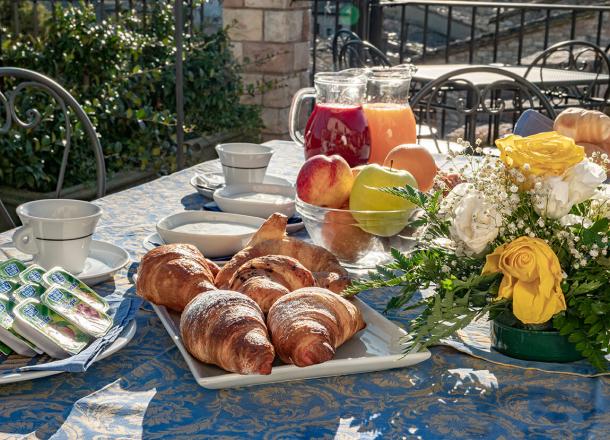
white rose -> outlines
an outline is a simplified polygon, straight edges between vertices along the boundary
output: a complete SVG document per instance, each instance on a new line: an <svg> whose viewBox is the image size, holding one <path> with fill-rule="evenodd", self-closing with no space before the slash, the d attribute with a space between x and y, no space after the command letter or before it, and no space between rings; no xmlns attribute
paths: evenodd
<svg viewBox="0 0 610 440"><path fill-rule="evenodd" d="M452 239L457 242L463 244L469 254L480 254L498 235L502 218L496 208L486 200L483 194L468 184L463 184L455 187L447 197L450 203L450 211L446 213L451 222L449 229Z"/></svg>
<svg viewBox="0 0 610 440"><path fill-rule="evenodd" d="M591 207L594 214L601 217L605 217L610 219L610 185L603 185L591 198Z"/></svg>
<svg viewBox="0 0 610 440"><path fill-rule="evenodd" d="M602 184L607 178L605 170L602 166L588 160L584 160L567 170L564 178L569 184L570 201L574 204L581 203L591 198L600 184Z"/></svg>
<svg viewBox="0 0 610 440"><path fill-rule="evenodd" d="M534 209L539 215L554 219L558 219L568 214L573 206L586 200L592 197L595 193L596 188L605 181L606 177L605 170L600 166L592 162L585 160L568 169L563 176L555 176L547 177L542 183L540 187L536 186L536 192L533 202Z"/></svg>

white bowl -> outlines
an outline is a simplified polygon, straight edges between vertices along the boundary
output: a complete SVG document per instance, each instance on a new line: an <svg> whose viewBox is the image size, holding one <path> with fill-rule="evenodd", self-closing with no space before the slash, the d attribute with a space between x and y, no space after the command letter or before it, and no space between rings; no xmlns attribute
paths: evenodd
<svg viewBox="0 0 610 440"><path fill-rule="evenodd" d="M295 214L295 200L296 192L294 187L289 187L281 185L261 184L246 184L228 185L215 191L214 194L214 200L222 211L264 218L268 218L272 214L278 212L283 214L290 218Z"/></svg>
<svg viewBox="0 0 610 440"><path fill-rule="evenodd" d="M156 226L157 231L165 243L186 243L195 245L206 257L214 258L232 255L238 252L244 248L252 236L265 221L260 218L223 212L199 211L191 211L189 212L182 212L168 216L160 220ZM174 230L182 225L204 223L201 231L180 231ZM225 231L210 230L210 229L220 222L236 225L233 233L229 226ZM252 229L247 232L236 230L240 225ZM208 223L210 231L206 232L206 223Z"/></svg>
<svg viewBox="0 0 610 440"><path fill-rule="evenodd" d="M223 169L226 184L257 183L262 183L270 160L274 152L272 148L258 144L246 143L229 143L216 145L216 149Z"/></svg>

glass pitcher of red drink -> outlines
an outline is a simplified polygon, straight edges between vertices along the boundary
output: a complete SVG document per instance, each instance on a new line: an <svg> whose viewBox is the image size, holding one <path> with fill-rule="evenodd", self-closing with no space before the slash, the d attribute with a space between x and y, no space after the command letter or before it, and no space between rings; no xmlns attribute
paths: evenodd
<svg viewBox="0 0 610 440"><path fill-rule="evenodd" d="M370 135L368 126L362 106L365 96L367 79L364 71L359 69L352 69L341 72L325 72L317 73L314 77L315 88L305 88L298 91L293 98L289 116L289 129L291 138L299 145L304 146L306 159L318 154L330 155L337 154L343 157L352 167L367 163L370 155ZM307 99L315 99L315 105L306 125L305 130L302 134L296 129L302 103Z"/></svg>

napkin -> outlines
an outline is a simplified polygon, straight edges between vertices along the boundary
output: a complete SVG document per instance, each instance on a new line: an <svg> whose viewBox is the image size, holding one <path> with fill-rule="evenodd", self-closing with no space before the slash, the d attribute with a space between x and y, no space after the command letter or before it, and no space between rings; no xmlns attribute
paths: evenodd
<svg viewBox="0 0 610 440"><path fill-rule="evenodd" d="M553 120L532 109L528 109L522 113L517 121L513 130L514 134L519 135L524 137L544 132L553 131Z"/></svg>
<svg viewBox="0 0 610 440"><path fill-rule="evenodd" d="M84 350L78 354L68 358L60 360L55 360L47 363L28 365L13 370L13 372L40 371L84 372L95 361L99 354L111 345L116 340L135 317L135 315L142 302L141 298L129 293L129 291L125 293L117 293L105 297L109 305L108 313L113 319L114 325L105 336L97 339Z"/></svg>

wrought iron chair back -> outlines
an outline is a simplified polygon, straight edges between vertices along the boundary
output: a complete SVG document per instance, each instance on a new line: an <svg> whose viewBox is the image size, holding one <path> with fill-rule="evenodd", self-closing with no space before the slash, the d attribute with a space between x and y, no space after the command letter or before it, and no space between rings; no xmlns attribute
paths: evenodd
<svg viewBox="0 0 610 440"><path fill-rule="evenodd" d="M555 118L555 110L547 98L538 87L515 73L496 67L484 67L474 66L453 71L425 84L413 97L410 102L419 125L433 127L432 137L439 152L443 152L439 145L438 141L445 138L450 128L464 128L463 138L473 145L478 137L489 144L498 137L501 122L514 125L519 115L525 110L530 108L544 111L551 118ZM476 82L476 74L492 74L498 78L492 81ZM487 127L487 135L483 136L476 130ZM479 125L483 119L483 126Z"/></svg>
<svg viewBox="0 0 610 440"><path fill-rule="evenodd" d="M352 40L345 43L341 48L339 53L338 64L339 69L368 67L381 66L391 67L391 63L384 53L367 41Z"/></svg>
<svg viewBox="0 0 610 440"><path fill-rule="evenodd" d="M525 78L536 83L543 92L551 101L555 108L563 108L575 105L603 110L607 105L610 94L610 60L605 52L598 45L582 40L568 40L554 45L541 52L530 64L525 74ZM564 73L561 80L556 74L558 70L571 73L567 79Z"/></svg>
<svg viewBox="0 0 610 440"><path fill-rule="evenodd" d="M73 128L70 115L74 116L81 126L94 155L96 167L96 193L97 197L105 196L106 186L106 176L104 156L96 131L86 113L70 93L55 81L39 73L25 69L10 67L0 67L0 83L3 87L9 82L15 81L11 90L0 90L0 106L4 111L0 110L1 121L0 134L6 135L15 127L30 131L37 128L44 118L37 108L27 108L24 119L20 114L22 110L18 108L17 100L29 90L45 94L56 105L63 116L63 149L54 196L60 198L61 196L71 148L73 141ZM0 207L0 220L7 215L6 209L2 203Z"/></svg>
<svg viewBox="0 0 610 440"><path fill-rule="evenodd" d="M350 41L361 41L360 37L355 33L350 30L346 29L339 29L333 36L331 46L332 55L333 69L335 71L339 70L338 60L340 51L345 44Z"/></svg>

